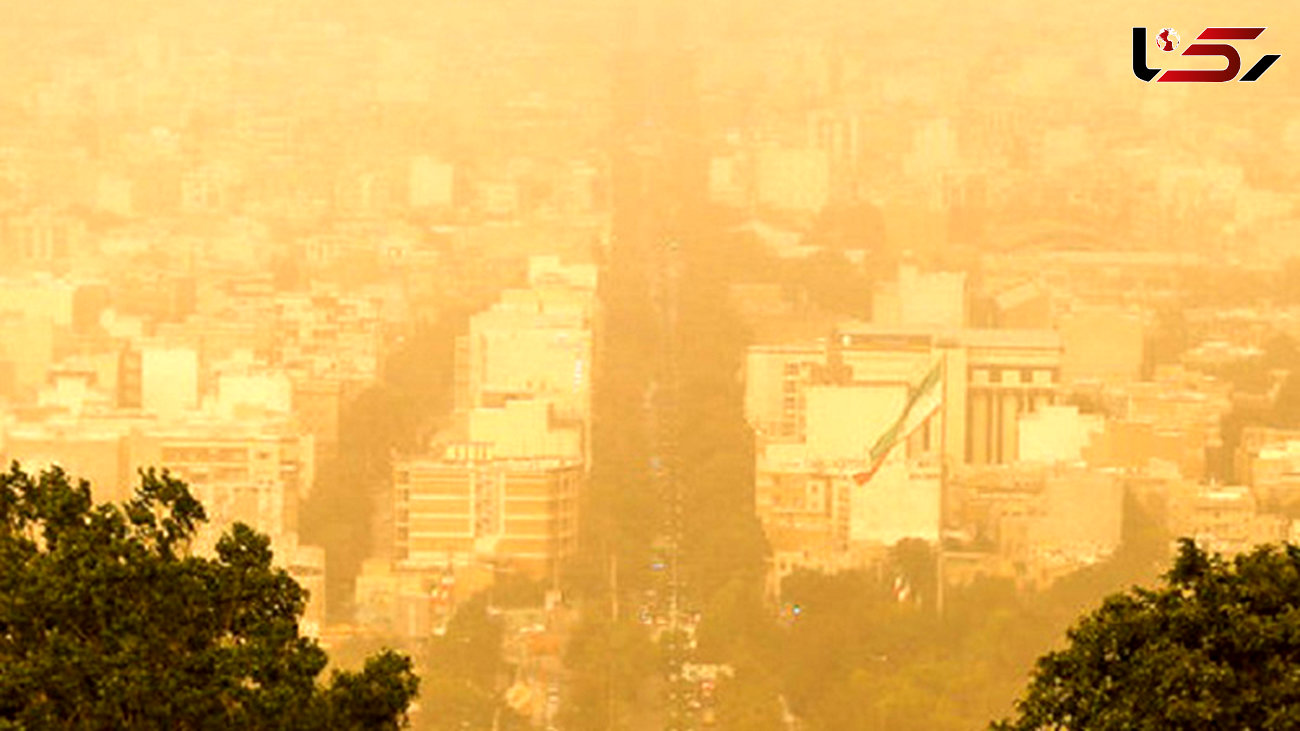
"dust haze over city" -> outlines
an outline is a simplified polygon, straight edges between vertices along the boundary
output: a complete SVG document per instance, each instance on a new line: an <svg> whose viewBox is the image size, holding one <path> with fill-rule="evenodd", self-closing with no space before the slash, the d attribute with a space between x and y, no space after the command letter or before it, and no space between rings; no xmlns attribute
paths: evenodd
<svg viewBox="0 0 1300 731"><path fill-rule="evenodd" d="M1300 530L1300 90L1294 52L1300 16L1288 2L998 3L696 0L169 1L9 0L0 18L0 458L10 471L0 498L0 694L0 726L189 728L138 709L108 709L129 653L85 673L55 629L19 633L27 568L55 576L57 541L20 526L22 485L86 481L94 503L124 503L161 471L185 483L207 514L183 553L237 564L221 536L241 522L266 537L272 562L307 593L283 605L301 637L327 651L330 669L357 671L386 647L410 659L419 689L384 718L416 729L721 730L976 729L1006 719L1034 729L1036 660L1087 638L1066 633L1112 594L1184 580L1196 556L1243 556ZM1205 27L1267 28L1253 40L1233 40L1244 74L1265 53L1282 57L1252 83L1146 83L1135 75L1134 27L1150 69L1221 69L1224 56L1181 55ZM1134 728L1074 709L1065 728ZM82 712L58 684L84 683L98 710ZM38 690L19 659L56 678ZM121 643L76 645L101 660ZM1300 646L1267 657L1294 669ZM1162 50L1161 30L1174 29L1181 48ZM181 561L152 533L159 561Z"/></svg>

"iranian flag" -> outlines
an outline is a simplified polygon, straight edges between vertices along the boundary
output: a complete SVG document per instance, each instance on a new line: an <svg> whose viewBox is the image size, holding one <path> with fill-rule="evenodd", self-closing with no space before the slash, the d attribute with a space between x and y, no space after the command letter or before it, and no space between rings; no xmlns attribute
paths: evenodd
<svg viewBox="0 0 1300 731"><path fill-rule="evenodd" d="M897 602L902 603L908 601L912 596L912 589L910 583L906 579L901 576L896 576L894 580L893 591Z"/></svg>
<svg viewBox="0 0 1300 731"><path fill-rule="evenodd" d="M868 469L853 476L857 485L864 485L878 471L895 446L905 441L915 430L923 425L938 409L942 404L942 388L943 374L942 361L937 361L919 384L912 390L901 414L888 430L883 433L869 451L869 465Z"/></svg>

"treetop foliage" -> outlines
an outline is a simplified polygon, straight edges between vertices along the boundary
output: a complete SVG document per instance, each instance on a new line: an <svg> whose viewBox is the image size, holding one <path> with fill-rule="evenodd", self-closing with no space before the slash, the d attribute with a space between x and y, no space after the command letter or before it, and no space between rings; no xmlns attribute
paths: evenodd
<svg viewBox="0 0 1300 731"><path fill-rule="evenodd" d="M328 659L314 640L298 635L298 620L305 606L307 595L285 571L273 567L269 538L236 523L218 542L215 559L189 555L188 546L206 513L184 483L163 472L144 471L134 498L123 505L95 504L86 481L72 482L58 467L33 477L14 464L0 479L0 728L88 728L199 729L214 728L377 729L401 727L418 684L408 658L387 651L369 659L361 672L335 672L327 685L316 682Z"/></svg>
<svg viewBox="0 0 1300 731"><path fill-rule="evenodd" d="M1207 553L1185 538L1162 587L1113 595L1068 633L1069 646L1041 658L1015 718L993 725L995 729L1192 729L1229 728L1276 729L1300 727L1300 546L1264 546L1230 560Z"/></svg>

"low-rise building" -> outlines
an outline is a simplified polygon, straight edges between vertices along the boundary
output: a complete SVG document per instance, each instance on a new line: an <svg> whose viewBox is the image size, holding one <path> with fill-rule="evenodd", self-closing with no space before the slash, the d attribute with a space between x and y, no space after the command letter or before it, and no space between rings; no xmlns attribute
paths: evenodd
<svg viewBox="0 0 1300 731"><path fill-rule="evenodd" d="M953 475L946 526L967 537L966 546L957 552L968 557L963 561L973 573L996 573L1015 580L1018 585L1042 587L1071 572L1105 559L1119 547L1122 537L1124 484L1115 474L1068 465L1028 465L969 467ZM992 556L979 562L970 558L979 553Z"/></svg>
<svg viewBox="0 0 1300 731"><path fill-rule="evenodd" d="M1248 551L1259 544L1280 542L1288 539L1291 534L1291 521L1280 515L1263 513L1248 486L1212 486L1183 483L1170 492L1168 513L1170 534L1175 538L1192 538L1202 549L1231 556Z"/></svg>

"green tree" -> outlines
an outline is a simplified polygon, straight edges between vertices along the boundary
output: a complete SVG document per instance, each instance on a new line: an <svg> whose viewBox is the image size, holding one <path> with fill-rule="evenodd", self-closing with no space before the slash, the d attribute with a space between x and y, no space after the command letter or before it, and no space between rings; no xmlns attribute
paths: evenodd
<svg viewBox="0 0 1300 731"><path fill-rule="evenodd" d="M331 620L353 620L353 585L374 540L376 516L383 517L383 506L391 505L392 455L418 450L432 430L451 409L453 398L454 347L455 338L468 330L469 309L450 308L432 324L420 322L408 336L396 341L384 364L383 380L350 397L342 409L336 454L320 463L314 488L303 507L301 523L305 541L325 547L330 568L326 590Z"/></svg>
<svg viewBox="0 0 1300 731"><path fill-rule="evenodd" d="M758 665L747 663L736 671L736 677L722 681L717 691L717 720L721 728L731 731L777 731L785 727L779 697L779 679L771 672Z"/></svg>
<svg viewBox="0 0 1300 731"><path fill-rule="evenodd" d="M914 538L906 538L892 546L889 553L890 563L897 578L909 587L913 600L930 607L934 606L937 600L937 560L935 552L926 541Z"/></svg>
<svg viewBox="0 0 1300 731"><path fill-rule="evenodd" d="M206 513L184 484L165 473L144 472L134 498L122 505L94 504L87 482L72 483L59 468L32 477L15 465L0 477L0 727L177 729L222 728L376 729L400 727L418 684L408 658L388 651L370 658L360 673L335 672L327 685L316 682L328 659L316 642L298 635L298 623L307 595L284 571L272 567L269 539L238 523L218 541L215 559L188 555L188 546Z"/></svg>
<svg viewBox="0 0 1300 731"><path fill-rule="evenodd" d="M778 646L780 639L779 630L763 600L761 587L746 579L737 577L726 583L710 597L704 608L701 622L696 632L697 647L696 656L699 661L711 663L727 663L748 655L756 655L755 664L778 663L782 660Z"/></svg>
<svg viewBox="0 0 1300 731"><path fill-rule="evenodd" d="M1154 326L1146 336L1144 346L1143 375L1148 378L1153 374L1157 366L1178 363L1188 348L1192 337L1190 333L1184 305L1180 303L1162 306L1156 310Z"/></svg>
<svg viewBox="0 0 1300 731"><path fill-rule="evenodd" d="M426 655L428 669L423 680L423 704L429 708L431 719L426 726L437 731L489 728L500 703L498 677L502 669L501 650L503 627L499 619L488 612L487 593L480 593L459 607L449 623L445 634L428 638Z"/></svg>
<svg viewBox="0 0 1300 731"><path fill-rule="evenodd" d="M1068 647L1042 657L1014 718L993 725L995 729L1122 729L1297 728L1300 720L1300 546L1264 546L1230 561L1199 549L1185 538L1173 568L1165 575L1165 585L1152 590L1138 588L1112 597L1068 633Z"/></svg>
<svg viewBox="0 0 1300 731"><path fill-rule="evenodd" d="M791 271L794 281L805 286L813 303L828 312L866 319L870 317L872 304L870 281L862 271L838 251L822 250L792 264Z"/></svg>
<svg viewBox="0 0 1300 731"><path fill-rule="evenodd" d="M649 695L645 690L656 682L660 667L661 655L644 627L628 621L612 622L608 616L594 610L586 613L575 628L565 653L564 662L569 672L569 696L561 711L562 727L580 729L626 728L629 718L646 705L641 701Z"/></svg>
<svg viewBox="0 0 1300 731"><path fill-rule="evenodd" d="M830 203L819 213L804 241L805 245L826 247L833 250L856 249L867 249L881 254L888 247L884 216L879 208L869 203L855 202L851 203Z"/></svg>

